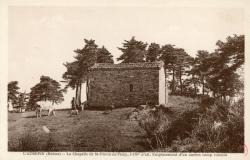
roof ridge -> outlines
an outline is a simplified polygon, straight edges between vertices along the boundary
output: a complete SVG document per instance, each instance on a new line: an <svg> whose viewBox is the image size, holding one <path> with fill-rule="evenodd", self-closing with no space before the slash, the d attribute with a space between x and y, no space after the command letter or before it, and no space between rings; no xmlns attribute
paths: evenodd
<svg viewBox="0 0 250 160"><path fill-rule="evenodd" d="M147 62L131 63L120 63L116 64L108 63L96 63L90 68L91 70L96 69L125 69L142 68L160 68L164 66L164 62L162 61L158 61L154 62Z"/></svg>
<svg viewBox="0 0 250 160"><path fill-rule="evenodd" d="M154 63L163 63L163 61L156 61L154 62L140 62L126 63L119 63L115 64L111 63L94 63L97 64L107 64L114 65L127 64L145 64L149 63L147 64Z"/></svg>

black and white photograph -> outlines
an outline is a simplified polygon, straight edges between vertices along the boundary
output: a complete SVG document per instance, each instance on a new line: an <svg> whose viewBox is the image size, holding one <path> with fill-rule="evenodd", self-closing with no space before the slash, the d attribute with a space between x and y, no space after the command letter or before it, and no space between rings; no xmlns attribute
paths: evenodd
<svg viewBox="0 0 250 160"><path fill-rule="evenodd" d="M132 152L145 153L151 152L162 153L232 153L245 154L248 149L245 140L245 124L244 73L248 71L245 66L245 9L240 7L191 6L187 7L183 6L97 5L82 6L24 5L8 5L8 38L6 98L5 106L7 114L7 152L42 152L60 153L71 152L97 152L128 153Z"/></svg>

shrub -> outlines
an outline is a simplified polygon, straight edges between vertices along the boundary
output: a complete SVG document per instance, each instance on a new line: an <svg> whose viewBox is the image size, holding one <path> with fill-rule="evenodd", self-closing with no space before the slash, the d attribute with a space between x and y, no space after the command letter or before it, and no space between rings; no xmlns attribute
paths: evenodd
<svg viewBox="0 0 250 160"><path fill-rule="evenodd" d="M189 136L189 134L193 129L195 125L195 121L196 122L199 115L199 113L197 109L193 109L191 110L187 110L180 114L171 124L171 125L167 131L165 131L169 139L170 139L168 143L170 145L173 140L177 139L178 136L181 139L183 139Z"/></svg>
<svg viewBox="0 0 250 160"><path fill-rule="evenodd" d="M9 147L9 151L36 151L40 149L39 140L39 138L31 135L32 134L26 133L25 132L24 136L19 139L17 145L9 143L8 145Z"/></svg>
<svg viewBox="0 0 250 160"><path fill-rule="evenodd" d="M150 112L139 121L139 125L144 129L147 134L147 143L151 149L158 148L163 148L171 144L173 140L177 139L177 137L181 137L182 139L188 136L188 132L192 131L194 122L195 121L194 117L197 117L197 112L193 110L197 110L198 109L193 109L185 111L186 112L178 113L174 112L172 109L168 108L160 108L155 111Z"/></svg>
<svg viewBox="0 0 250 160"><path fill-rule="evenodd" d="M156 110L152 110L148 112L144 112L147 113L143 115L139 122L140 127L143 128L147 135L146 146L148 148L154 149L155 148L161 148L165 146L166 146L167 140L163 132L169 128L170 127L171 119L171 112L166 113L166 110L163 110L163 108L159 108Z"/></svg>
<svg viewBox="0 0 250 160"><path fill-rule="evenodd" d="M109 137L104 137L103 140L103 151L108 152L117 152L121 151L121 148L119 138L115 137L111 137L107 136Z"/></svg>
<svg viewBox="0 0 250 160"><path fill-rule="evenodd" d="M215 101L215 98L209 97L208 95L204 95L200 97L200 107L202 108L206 108L211 106L214 105Z"/></svg>
<svg viewBox="0 0 250 160"><path fill-rule="evenodd" d="M167 114L161 109L154 111L149 111L147 115L145 115L140 119L139 124L146 132L148 136L152 136L154 135L162 132L168 128L169 128L170 124L170 115Z"/></svg>
<svg viewBox="0 0 250 160"><path fill-rule="evenodd" d="M174 116L169 116L171 115L168 111L166 112L162 109L151 112L140 121L140 125L146 132L148 137L146 143L150 149L156 149L165 148L166 151L189 152L243 152L244 148L244 99L240 100L236 103L218 100L207 97L203 97L200 102L200 108L191 107L183 112L178 113Z"/></svg>
<svg viewBox="0 0 250 160"><path fill-rule="evenodd" d="M45 140L43 138L43 141L39 135L36 135L38 136L33 135L28 132L25 132L23 136L19 139L17 144L10 143L10 142L8 143L9 151L54 151L56 150L56 146L54 140L54 139L50 133L48 136Z"/></svg>
<svg viewBox="0 0 250 160"><path fill-rule="evenodd" d="M46 151L57 151L57 146L54 138L52 134L49 134L48 139L47 138L45 146L43 150Z"/></svg>
<svg viewBox="0 0 250 160"><path fill-rule="evenodd" d="M243 110L244 104L242 100L237 103L233 104L229 104L228 102L224 102L218 101L213 104L215 105L210 106L204 113L200 114L198 121L195 124L195 126L190 135L190 136L183 140L180 139L171 146L171 150L179 151L183 151L183 146L185 149L185 151L192 152L231 152L229 153L236 152L243 152L244 148L243 146L244 142L244 119Z"/></svg>

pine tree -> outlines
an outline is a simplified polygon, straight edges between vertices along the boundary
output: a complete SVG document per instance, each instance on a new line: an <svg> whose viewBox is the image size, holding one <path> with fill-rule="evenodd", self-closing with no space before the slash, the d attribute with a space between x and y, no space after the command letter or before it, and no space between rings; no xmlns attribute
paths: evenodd
<svg viewBox="0 0 250 160"><path fill-rule="evenodd" d="M146 62L153 62L158 60L160 53L160 49L161 51L160 45L155 43L151 43L148 48L147 52L146 53Z"/></svg>
<svg viewBox="0 0 250 160"><path fill-rule="evenodd" d="M65 66L67 70L66 71L63 75L63 79L66 80L67 86L66 84L66 88L70 87L76 90L75 94L76 104L78 107L81 103L81 97L82 83L85 82L87 83L87 89L86 87L87 97L87 101L88 99L88 82L87 80L90 67L94 65L96 63L113 63L113 57L109 51L103 46L102 48L98 48L98 44L95 44L95 40L89 39L91 40L84 39L85 44L83 48L81 49L77 49L75 50L76 56L74 57L75 61L71 62L67 62L63 65Z"/></svg>
<svg viewBox="0 0 250 160"><path fill-rule="evenodd" d="M121 61L121 63L130 63L145 62L146 49L147 45L147 44L141 41L137 41L134 36L133 38L132 36L131 40L127 41L126 39L125 42L123 44L123 48L117 48L123 52L123 54L118 58L116 59L119 61Z"/></svg>
<svg viewBox="0 0 250 160"><path fill-rule="evenodd" d="M19 91L17 91L21 88L18 87L18 81L12 81L8 83L8 101L11 101L12 105L15 106L18 104L18 99Z"/></svg>
<svg viewBox="0 0 250 160"><path fill-rule="evenodd" d="M159 59L163 61L165 65L166 66L164 66L167 72L167 70L171 72L172 72L172 82L170 86L171 86L171 91L173 95L175 92L176 85L175 81L176 82L175 78L176 70L176 60L177 58L174 51L175 50L174 45L168 44L163 46L162 47L160 53L160 57Z"/></svg>
<svg viewBox="0 0 250 160"><path fill-rule="evenodd" d="M96 59L97 63L114 63L113 56L103 45L102 48L98 48L97 55L97 61Z"/></svg>
<svg viewBox="0 0 250 160"><path fill-rule="evenodd" d="M183 94L183 76L186 74L187 70L190 66L190 62L192 59L192 57L186 53L184 49L180 48L176 48L175 50L175 54L177 58L176 57L177 73L179 83L180 93L181 94Z"/></svg>
<svg viewBox="0 0 250 160"><path fill-rule="evenodd" d="M176 92L177 83L175 82L179 81L180 85L179 84L181 95L183 91L183 80L182 78L185 73L185 71L186 67L190 67L188 63L191 57L181 48L175 48L174 45L168 44L163 46L162 46L159 59L165 62L165 69L171 72L172 76L172 81L171 86L172 94L175 94ZM178 79L175 77L178 76Z"/></svg>
<svg viewBox="0 0 250 160"><path fill-rule="evenodd" d="M206 63L207 63L209 67L208 80L208 84L210 88L213 92L214 96L226 98L226 96L234 96L242 87L243 89L243 85L239 79L239 74L237 73L237 69L239 69L244 63L244 36L242 35L239 36L235 35L233 37L229 36L226 41L227 42L218 41L216 44L218 48L207 58L206 59Z"/></svg>
<svg viewBox="0 0 250 160"><path fill-rule="evenodd" d="M40 82L33 87L31 89L30 95L29 106L34 106L34 104L38 101L50 101L54 103L59 103L63 101L64 100L63 95L63 91L61 88L61 87L60 83L55 80L54 80L47 76L41 76L40 78Z"/></svg>
<svg viewBox="0 0 250 160"><path fill-rule="evenodd" d="M209 52L204 50L201 50L197 51L197 54L195 59L196 63L196 67L195 65L194 69L196 73L199 77L200 80L199 80L202 86L202 93L204 96L205 92L205 87L207 86L206 81L206 75L208 74L209 66L209 61L207 61L207 59L209 56Z"/></svg>

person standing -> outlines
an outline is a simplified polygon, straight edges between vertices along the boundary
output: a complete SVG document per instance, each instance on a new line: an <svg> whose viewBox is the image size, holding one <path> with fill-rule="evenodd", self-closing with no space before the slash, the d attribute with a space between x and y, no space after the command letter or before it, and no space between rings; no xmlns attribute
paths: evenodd
<svg viewBox="0 0 250 160"><path fill-rule="evenodd" d="M74 97L73 96L71 103L72 110L75 110L76 108L76 102Z"/></svg>

